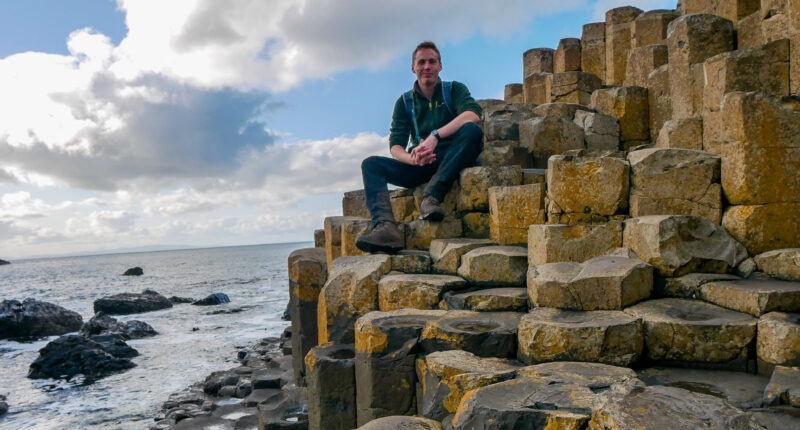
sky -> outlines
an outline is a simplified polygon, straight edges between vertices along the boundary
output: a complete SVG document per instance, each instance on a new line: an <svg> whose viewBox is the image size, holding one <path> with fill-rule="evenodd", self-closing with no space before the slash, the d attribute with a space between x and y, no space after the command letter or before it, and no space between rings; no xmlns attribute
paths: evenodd
<svg viewBox="0 0 800 430"><path fill-rule="evenodd" d="M312 240L326 216L341 215L342 192L362 188L359 164L367 155L389 155L387 138L393 101L413 84L410 53L421 40L434 40L442 51L442 79L466 83L475 99L501 98L505 84L522 81L522 52L533 47L556 47L560 38L581 36L582 24L603 21L605 10L630 4L645 10L675 7L676 0L577 1L501 0L381 1L357 0L0 0L0 258L7 260L45 256L111 252L117 250L244 245Z"/></svg>

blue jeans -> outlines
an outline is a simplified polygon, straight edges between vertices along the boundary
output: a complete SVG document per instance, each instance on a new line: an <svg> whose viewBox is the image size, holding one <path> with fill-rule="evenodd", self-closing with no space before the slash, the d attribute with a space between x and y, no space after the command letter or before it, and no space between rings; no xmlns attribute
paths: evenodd
<svg viewBox="0 0 800 430"><path fill-rule="evenodd" d="M424 191L423 197L432 196L441 202L463 168L472 167L483 148L481 128L475 123L467 122L453 135L439 143L435 149L436 161L424 166L406 164L393 158L374 156L366 158L361 165L367 207L371 215L373 226L382 221L394 221L387 184L391 184L406 188L411 188L429 182Z"/></svg>

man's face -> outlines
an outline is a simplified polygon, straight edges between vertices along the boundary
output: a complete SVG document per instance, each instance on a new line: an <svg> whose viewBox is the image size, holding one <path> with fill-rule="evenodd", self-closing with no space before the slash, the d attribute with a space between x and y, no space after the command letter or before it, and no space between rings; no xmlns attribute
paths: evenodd
<svg viewBox="0 0 800 430"><path fill-rule="evenodd" d="M420 85L425 86L438 82L438 76L442 68L438 55L433 49L425 48L417 51L412 68L412 72L415 74Z"/></svg>

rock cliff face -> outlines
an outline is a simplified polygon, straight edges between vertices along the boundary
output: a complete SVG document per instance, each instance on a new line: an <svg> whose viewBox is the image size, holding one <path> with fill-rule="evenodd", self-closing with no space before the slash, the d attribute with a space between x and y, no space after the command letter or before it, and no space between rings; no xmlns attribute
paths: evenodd
<svg viewBox="0 0 800 430"><path fill-rule="evenodd" d="M308 383L309 428L431 428L465 429L538 428L603 429L656 428L799 428L800 407L800 145L800 0L682 0L676 10L642 11L631 6L609 10L604 22L585 24L581 36L561 40L556 48L533 48L524 53L520 82L505 86L505 100L482 100L485 147L480 167L466 168L442 204L447 215L441 223L418 221L420 189L392 191L393 213L404 229L407 251L396 256L363 256L352 244L370 229L362 190L345 193L342 216L330 217L314 235L316 248L297 252L289 261L294 331L304 335L297 340L294 372L297 384Z"/></svg>

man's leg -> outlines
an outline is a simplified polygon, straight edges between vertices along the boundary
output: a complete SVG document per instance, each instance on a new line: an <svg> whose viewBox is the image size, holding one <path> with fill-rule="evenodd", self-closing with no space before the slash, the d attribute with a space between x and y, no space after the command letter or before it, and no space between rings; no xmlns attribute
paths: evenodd
<svg viewBox="0 0 800 430"><path fill-rule="evenodd" d="M442 201L463 168L472 167L483 148L483 132L477 124L470 122L463 125L455 135L450 143L445 149L443 154L436 153L441 160L436 172L431 178L424 192L424 197L433 196L438 202Z"/></svg>

